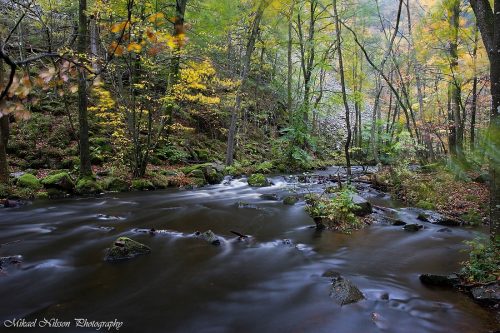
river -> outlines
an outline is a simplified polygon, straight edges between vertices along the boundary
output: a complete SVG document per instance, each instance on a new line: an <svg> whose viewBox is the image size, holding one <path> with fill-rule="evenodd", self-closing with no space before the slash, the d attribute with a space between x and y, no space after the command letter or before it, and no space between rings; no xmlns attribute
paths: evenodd
<svg viewBox="0 0 500 333"><path fill-rule="evenodd" d="M426 228L417 232L405 232L402 227L379 222L349 235L315 230L313 220L305 213L303 200L290 207L280 201L264 200L259 195L273 192L281 197L294 192L302 193L319 191L323 185L298 183L294 177L274 176L272 186L258 189L249 187L244 178L193 190L173 190L111 194L96 198L77 198L36 202L19 208L0 209L0 245L0 256L22 254L24 263L0 276L0 332L5 321L20 318L37 321L53 318L72 321L71 328L50 330L60 332L96 332L95 328L75 328L74 318L102 321L123 321L122 332L323 332L346 333L377 332L445 333L452 332L485 333L496 328L493 316L464 295L452 290L432 289L421 284L418 277L422 273L446 274L457 270L460 262L466 258L463 241L472 239L485 230L478 228L447 228L417 221L417 211L402 206L387 195L360 183L361 195L374 204L389 208L378 212L396 217L408 223L423 223ZM329 297L330 279L321 275L330 268L339 272L359 287L367 299L354 304L339 306ZM126 236L150 246L153 253L122 262L110 263L103 261L104 250L119 236ZM222 246L214 246L194 236L194 232L210 230L222 238ZM251 236L249 241L238 241L232 230ZM153 235L139 230L151 228L167 231ZM23 331L50 331L39 327ZM332 168L321 172L325 175L337 171Z"/></svg>

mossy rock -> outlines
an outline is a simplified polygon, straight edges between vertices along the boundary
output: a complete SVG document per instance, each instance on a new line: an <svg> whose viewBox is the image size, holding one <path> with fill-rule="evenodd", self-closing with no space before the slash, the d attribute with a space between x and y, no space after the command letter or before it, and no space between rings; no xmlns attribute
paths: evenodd
<svg viewBox="0 0 500 333"><path fill-rule="evenodd" d="M288 196L283 199L283 203L286 205L294 205L299 201L299 197L297 196Z"/></svg>
<svg viewBox="0 0 500 333"><path fill-rule="evenodd" d="M79 194L96 194L101 193L103 189L102 188L98 182L92 177L83 177L85 178L80 178L77 182L76 188L76 192Z"/></svg>
<svg viewBox="0 0 500 333"><path fill-rule="evenodd" d="M115 261L129 259L133 258L137 256L151 253L151 249L147 246L131 239L127 237L119 237L113 244L110 248L107 249L104 259L106 261Z"/></svg>
<svg viewBox="0 0 500 333"><path fill-rule="evenodd" d="M152 175L151 181L155 188L160 189L164 189L168 187L169 185L169 177L166 176L159 173L154 173L156 174Z"/></svg>
<svg viewBox="0 0 500 333"><path fill-rule="evenodd" d="M127 181L117 177L108 177L103 179L99 182L102 188L107 191L116 192L125 192L129 190L130 186L130 185Z"/></svg>
<svg viewBox="0 0 500 333"><path fill-rule="evenodd" d="M135 179L133 180L132 181L132 188L135 190L146 191L155 189L155 187L152 182L147 179Z"/></svg>
<svg viewBox="0 0 500 333"><path fill-rule="evenodd" d="M250 186L257 187L262 187L269 186L270 184L268 180L263 174L259 173L254 173L256 174L252 174L248 179L248 183Z"/></svg>
<svg viewBox="0 0 500 333"><path fill-rule="evenodd" d="M191 188L202 187L206 185L207 184L205 179L203 178L191 178L192 184L191 183ZM190 188L189 184L187 187L188 188Z"/></svg>
<svg viewBox="0 0 500 333"><path fill-rule="evenodd" d="M223 175L222 173L217 171L215 167L210 166L206 166L208 167L203 168L203 171L204 177L208 183L213 185L215 184L219 184L221 183L223 179Z"/></svg>
<svg viewBox="0 0 500 333"><path fill-rule="evenodd" d="M62 171L64 172L59 172L48 176L44 178L41 182L47 189L51 188L64 191L70 192L74 190L75 185L68 172Z"/></svg>
<svg viewBox="0 0 500 333"><path fill-rule="evenodd" d="M205 176L202 170L198 169L195 169L188 173L187 176L190 178L198 178L205 179Z"/></svg>
<svg viewBox="0 0 500 333"><path fill-rule="evenodd" d="M194 170L201 170L205 167L212 166L212 163L204 163L202 164L198 164L184 167L180 169L184 174L188 175Z"/></svg>
<svg viewBox="0 0 500 333"><path fill-rule="evenodd" d="M36 190L42 188L42 184L40 182L34 175L27 173L25 173L17 179L17 185L21 187L28 188Z"/></svg>

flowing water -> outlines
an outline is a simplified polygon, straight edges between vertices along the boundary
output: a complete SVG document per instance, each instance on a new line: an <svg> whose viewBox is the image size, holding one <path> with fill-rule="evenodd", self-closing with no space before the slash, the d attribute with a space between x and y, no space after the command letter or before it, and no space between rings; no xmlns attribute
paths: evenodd
<svg viewBox="0 0 500 333"><path fill-rule="evenodd" d="M314 222L304 211L304 201L288 207L280 201L264 200L259 196L264 193L275 193L281 197L292 192L318 191L321 185L295 183L296 177L273 177L274 186L258 189L249 187L244 179L188 191L176 190L136 193L108 194L102 197L39 202L16 209L2 209L0 215L0 256L21 254L24 261L19 267L12 267L0 277L0 331L5 330L3 322L15 318L36 319L53 318L72 321L72 327L51 331L66 332L95 332L96 328L76 328L74 318L102 321L123 321L122 332L331 332L338 333L393 332L429 333L434 332L487 332L496 328L492 314L477 305L466 296L451 290L432 289L420 284L419 273L446 274L457 270L459 262L465 258L463 240L473 239L482 230L463 228L446 229L427 223L422 231L412 233L383 222L376 222L369 227L348 235L313 229ZM330 279L321 275L329 269L338 271L361 289L367 299L354 304L339 306L329 297ZM151 254L116 263L103 262L104 251L119 236L128 236L151 247ZM391 209L378 212L399 218L408 223L417 223L416 211L399 205L384 194L363 185L361 194L374 204ZM222 246L214 246L193 235L209 229L222 238ZM231 230L252 236L249 240L239 241ZM167 231L153 235L141 231L151 228ZM35 328L24 331L35 332L43 329ZM332 168L322 174L336 172Z"/></svg>

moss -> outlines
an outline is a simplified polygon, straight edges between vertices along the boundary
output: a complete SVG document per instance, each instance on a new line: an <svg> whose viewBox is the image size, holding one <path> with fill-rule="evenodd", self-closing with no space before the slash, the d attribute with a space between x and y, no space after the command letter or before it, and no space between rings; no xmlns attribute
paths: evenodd
<svg viewBox="0 0 500 333"><path fill-rule="evenodd" d="M187 176L191 178L199 178L204 179L205 177L205 176L202 170L198 169L195 169L188 173Z"/></svg>
<svg viewBox="0 0 500 333"><path fill-rule="evenodd" d="M49 172L49 175L43 179L42 179L41 183L47 188L53 188L61 190L70 191L74 189L74 185L73 181L68 173L64 171L58 171L57 173L51 174Z"/></svg>
<svg viewBox="0 0 500 333"><path fill-rule="evenodd" d="M151 176L151 181L155 188L160 189L164 189L168 187L169 185L169 177L166 176L161 174L162 173L156 173Z"/></svg>
<svg viewBox="0 0 500 333"><path fill-rule="evenodd" d="M8 185L4 184L0 184L0 198L6 198L8 197L10 193L10 189Z"/></svg>
<svg viewBox="0 0 500 333"><path fill-rule="evenodd" d="M268 180L267 179L263 174L257 173L256 174L252 174L248 179L248 183L250 186L257 187L263 187L268 186L270 185Z"/></svg>
<svg viewBox="0 0 500 333"><path fill-rule="evenodd" d="M35 194L35 198L40 200L44 200L49 198L49 196L48 192L44 191L39 191L41 192L36 192Z"/></svg>
<svg viewBox="0 0 500 333"><path fill-rule="evenodd" d="M204 168L205 167L212 166L212 164L210 163L204 163L202 164L198 164L184 167L180 169L183 173L187 175L191 173L192 171L196 170L200 170Z"/></svg>
<svg viewBox="0 0 500 333"><path fill-rule="evenodd" d="M468 223L468 224L475 225L480 225L482 222L482 218L481 216L476 210L470 209L468 212L462 215L461 214L461 219Z"/></svg>
<svg viewBox="0 0 500 333"><path fill-rule="evenodd" d="M101 192L103 190L99 183L97 183L93 177L83 177L85 178L80 178L77 182L76 188L76 192L80 194L97 194Z"/></svg>
<svg viewBox="0 0 500 333"><path fill-rule="evenodd" d="M27 173L25 173L17 179L17 185L26 188L28 188L36 190L41 188L42 186L40 182L34 175Z"/></svg>
<svg viewBox="0 0 500 333"><path fill-rule="evenodd" d="M125 192L129 190L130 186L130 185L127 181L117 177L108 177L104 178L98 182L102 188L106 191L117 192Z"/></svg>
<svg viewBox="0 0 500 333"><path fill-rule="evenodd" d="M151 253L151 249L147 246L131 239L127 237L119 237L113 244L110 248L108 248L105 255L104 260L108 261L112 261L128 259L135 257L135 256L147 254Z"/></svg>
<svg viewBox="0 0 500 333"><path fill-rule="evenodd" d="M132 181L132 188L135 190L146 191L155 189L155 187L152 182L146 179L135 179L133 180Z"/></svg>

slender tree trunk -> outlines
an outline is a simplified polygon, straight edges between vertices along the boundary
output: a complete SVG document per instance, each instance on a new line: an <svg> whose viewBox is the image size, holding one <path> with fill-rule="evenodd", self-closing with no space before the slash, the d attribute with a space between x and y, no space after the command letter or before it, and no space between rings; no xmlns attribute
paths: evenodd
<svg viewBox="0 0 500 333"><path fill-rule="evenodd" d="M87 107L88 105L87 99L88 95L87 90L86 69L81 65L79 69L78 90L79 131L80 164L80 176L83 177L92 175L91 162L90 157L89 136L88 113ZM88 49L88 35L86 9L87 11L87 0L79 0L79 29L77 50L81 56L87 53Z"/></svg>
<svg viewBox="0 0 500 333"><path fill-rule="evenodd" d="M347 174L348 182L351 177L351 167L349 151L349 144L351 140L350 112L347 97L345 82L344 70L342 54L341 43L341 33L338 14L337 5L337 0L333 0L334 14L335 24L337 36L337 52L339 60L339 70L341 82L342 97L344 105L345 111L345 118L347 131L347 135L346 142L344 146L344 151L346 160Z"/></svg>
<svg viewBox="0 0 500 333"><path fill-rule="evenodd" d="M241 107L243 89L247 82L250 68L251 56L255 47L255 43L258 33L262 17L265 9L269 4L268 0L261 0L253 21L243 61L243 64L241 76L241 83L236 93L235 104L231 111L231 116L228 134L226 157L226 165L232 165L234 160L234 145L236 133L237 117Z"/></svg>
<svg viewBox="0 0 500 333"><path fill-rule="evenodd" d="M288 25L288 32L287 55L287 107L289 115L290 122L291 124L293 120L292 99L292 83L293 73L292 50L292 43L293 45L292 31L293 29L292 22L294 7L294 0L291 4Z"/></svg>
<svg viewBox="0 0 500 333"><path fill-rule="evenodd" d="M479 33L478 28L476 23L474 33L474 37L473 60L473 66L474 76L473 81L471 110L470 133L470 149L471 151L475 150L475 127L477 107L477 97L478 93L477 88L478 83L477 70L477 55L478 43Z"/></svg>
<svg viewBox="0 0 500 333"><path fill-rule="evenodd" d="M2 115L0 119L0 184L8 184L9 178L9 173L7 155L6 149L8 144L9 134L9 120L7 115ZM3 60L0 58L0 85L4 85L5 83Z"/></svg>

